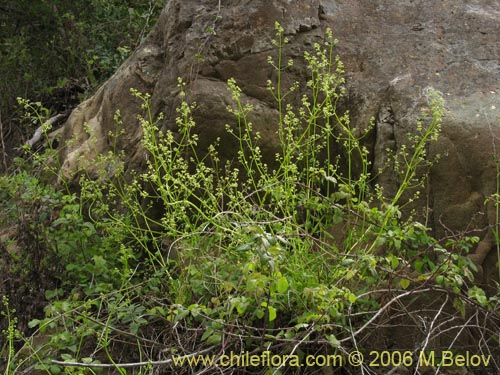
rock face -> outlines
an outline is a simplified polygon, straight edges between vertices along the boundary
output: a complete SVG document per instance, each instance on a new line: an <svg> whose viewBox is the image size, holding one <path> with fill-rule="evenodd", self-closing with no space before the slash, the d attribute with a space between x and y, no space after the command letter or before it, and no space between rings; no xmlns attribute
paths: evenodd
<svg viewBox="0 0 500 375"><path fill-rule="evenodd" d="M264 135L263 151L272 156L276 138L273 127L276 111L266 87L266 80L273 78L273 71L267 63L267 56L275 52L272 42L275 21L281 22L290 41L285 53L299 61L285 79L289 82L305 77L305 69L300 60L304 50L321 40L328 26L339 41L337 51L345 65L348 90L347 102L353 126L364 129L372 116L377 119L371 147L374 151L374 164L384 163L379 151L388 147L397 150L415 127L415 120L426 101L425 90L432 86L444 95L446 109L441 138L430 152L443 155L430 174L430 184L422 201L429 212L428 223L439 238L476 229L483 239L473 256L478 263L483 265L485 277L494 273L496 258L491 230L495 224L494 205L484 205L485 199L497 190L496 158L500 149L500 42L498 35L500 8L498 0L444 1L406 0L397 2L386 0L170 0L149 37L96 94L73 111L64 128L64 139L74 139L62 152L62 174L69 177L82 166L92 173L92 163L84 162L110 149L112 142L108 133L115 128L113 116L120 109L126 133L119 141L119 147L127 151L129 167L141 167L145 156L140 144L141 132L136 116L140 104L130 94L131 87L151 94L154 113L165 113L165 127L175 129L175 109L178 102L177 78L182 77L187 83L188 97L198 103L196 118L203 148L217 137L222 138L223 156L231 157L231 140L225 135L224 126L234 120L224 109L233 101L226 87L227 78L235 78L243 91L243 99L256 107L251 117L254 127ZM391 175L384 175L380 182L391 185Z"/></svg>

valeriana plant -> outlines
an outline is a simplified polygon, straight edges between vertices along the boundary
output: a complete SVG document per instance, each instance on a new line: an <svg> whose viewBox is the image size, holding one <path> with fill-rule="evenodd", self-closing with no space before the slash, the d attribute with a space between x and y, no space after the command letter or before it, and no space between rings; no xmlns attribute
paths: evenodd
<svg viewBox="0 0 500 375"><path fill-rule="evenodd" d="M475 300L481 313L495 308L496 300L487 298L479 287L472 287L474 265L465 256L477 238L443 241L433 238L425 226L402 213L407 195L414 200L422 182L420 170L431 167L426 147L438 138L444 102L436 91L429 94L429 108L404 147L391 156L399 180L393 196L385 196L382 188L376 185L365 140L371 125L363 132L351 127L348 113L338 111L345 92L342 63L334 51L337 42L328 29L325 40L303 56L309 72L309 79L284 88L283 77L294 61L286 61L284 48L288 41L281 26L276 23L276 56L268 59L276 71L276 81L266 83L278 109L276 128L279 145L275 160L265 160L261 150L261 135L252 127L249 116L253 108L246 103L235 79L227 81L234 103L228 109L236 121L226 127L238 144L234 163L220 159L217 142L202 154L193 116L197 103L190 102L184 81L178 81L181 103L177 111L176 132L161 127L163 117L153 118L149 95L131 90L143 102L138 120L144 133L142 144L148 155L144 172L125 172L122 153L116 149L100 158L103 179L81 178L81 193L67 208L56 229L93 225L85 238L92 253L91 263L74 258L65 266L80 276L81 285L48 294L52 302L46 309L46 318L31 322L33 327L50 334L50 349L44 349L48 358L59 352L61 358L87 370L83 362L97 364L96 353L123 374L118 350L125 347L148 359L136 365L143 368L170 363L154 361L166 354L189 354L180 348L204 346L213 351L270 351L285 354L322 350L341 354L361 345L368 347L379 325L395 325L390 311L408 310L414 317L425 312L414 306L412 297L438 292L458 310L452 319L461 319ZM428 307L436 325L450 321L443 308ZM423 351L429 348L429 339L439 336L439 332L429 331L428 336L416 345ZM121 134L123 125L117 112L115 138ZM84 351L89 342L94 342L91 356ZM262 369L277 374L281 369ZM39 364L45 369L54 362ZM304 95L296 100L298 91Z"/></svg>

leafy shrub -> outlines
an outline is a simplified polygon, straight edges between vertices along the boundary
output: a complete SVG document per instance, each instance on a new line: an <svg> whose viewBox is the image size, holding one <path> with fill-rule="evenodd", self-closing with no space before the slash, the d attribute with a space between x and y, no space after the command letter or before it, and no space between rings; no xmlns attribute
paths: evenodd
<svg viewBox="0 0 500 375"><path fill-rule="evenodd" d="M0 90L0 128L2 145L9 156L17 155L15 149L24 140L29 138L36 128L29 123L21 121L22 109L17 106L16 97L28 97L36 101L41 101L52 112L63 112L75 106L87 95L92 92L111 75L139 44L149 31L167 0L131 1L101 0L38 0L34 2L26 0L4 0L0 6Z"/></svg>

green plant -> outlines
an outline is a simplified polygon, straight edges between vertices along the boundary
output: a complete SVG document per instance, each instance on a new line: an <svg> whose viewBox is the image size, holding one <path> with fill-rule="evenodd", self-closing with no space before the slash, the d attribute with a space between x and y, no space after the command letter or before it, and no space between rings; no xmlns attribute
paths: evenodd
<svg viewBox="0 0 500 375"><path fill-rule="evenodd" d="M306 83L311 92L303 97L297 110L285 100L299 87L298 83L286 90L281 85L281 74L294 63L283 64L283 29L277 23L278 60L268 59L277 71L276 87L270 81L267 86L277 102L279 113L277 123L281 152L276 157L277 168L271 169L263 158L259 146L260 134L254 131L247 117L252 108L241 101L241 91L233 79L227 83L236 104L228 109L236 118L236 126L227 128L239 145L236 165L227 164L220 170L215 168L220 162L215 145L207 155L199 155L195 125L191 114L196 105L184 101L179 108L177 122L180 135L177 139L171 131L161 131L157 125L162 118L154 119L150 113L149 96L132 91L143 103L144 117L138 117L144 129L144 146L150 155L146 172L136 177L131 184L123 184L119 176L106 188L109 197L120 197L111 205L99 203L99 214L112 219L105 224L132 237L145 252L155 271L167 274L171 308L167 318L174 323L185 322L188 326L200 324L206 329L200 339L210 344L220 342L225 325L240 319L269 328L290 324L334 324L334 331L342 327L347 335L350 329L345 310L377 304L372 295L360 298L366 290L394 286L406 289L413 283L425 283L433 281L459 293L466 280L472 280L473 265L460 254L453 254L445 247L454 248L454 242L443 246L429 235L427 228L409 218L404 221L399 202L405 193L422 185L417 171L430 165L425 153L428 143L438 138L443 101L436 92L429 93L430 116L418 122L417 131L394 158L401 179L394 197L383 197L381 189L372 186L368 151L362 144L363 136L350 127L348 115L337 115L337 104L343 93L342 63L332 52L336 42L328 32L325 45L315 45L313 54L304 55L312 78ZM82 196L90 201L102 198L99 187L86 179ZM332 227L344 225L349 235L340 238L331 234ZM164 210L159 217L151 217L149 209L159 203ZM332 336L332 329L319 329L326 338ZM179 81L181 96L185 97L183 81ZM125 207L124 211L115 210L117 202ZM150 203L141 204L140 196ZM299 330L295 334L299 337L304 333Z"/></svg>
<svg viewBox="0 0 500 375"><path fill-rule="evenodd" d="M171 363L154 359L165 354L185 354L181 348L219 346L226 351L261 351L265 349L288 354L321 351L339 353L361 346L369 347L379 323L391 325L407 312L410 317L429 314L438 327L465 318L472 307L494 325L498 300L488 298L480 288L472 285L474 264L465 256L477 239L473 237L444 241L433 238L429 230L405 211L406 202L417 198L422 181L420 171L430 167L426 147L439 136L443 102L437 92L430 92L429 108L400 152L392 156L400 180L393 196L385 196L382 188L373 184L368 149L362 145L367 134L351 128L348 115L336 113L344 92L343 65L334 53L335 41L328 30L325 41L304 56L311 78L302 88L299 82L285 89L282 76L294 62L283 63L286 40L282 26L276 24L277 59L268 59L277 72L277 83L267 83L280 111L276 123L280 147L275 160L265 160L260 147L261 135L253 129L248 116L253 108L245 103L235 79L227 82L235 103L228 108L236 120L226 128L238 145L235 161L222 161L214 143L205 154L200 153L193 114L197 105L190 102L184 81L178 80L181 100L176 121L177 133L161 128L162 115L154 119L148 94L131 91L142 103L139 119L143 132L143 145L148 154L145 171L125 172L122 152L116 149L94 161L102 168L96 176L82 176L79 196L54 191L25 175L19 177L22 184L30 181L30 197L47 194L54 202L55 216L34 229L46 248L55 257L65 279L46 293L50 300L43 319L32 320L30 326L50 336L40 368L55 365L82 372L94 365L124 371L119 353L134 351L142 360L128 365L144 368ZM413 299L434 292L446 296L442 306L423 312ZM425 351L431 338L440 335L431 329L419 345ZM116 114L115 140L123 133L120 113ZM457 314L443 315L448 298L457 310ZM291 93L301 90L307 93L297 102ZM420 332L419 322L412 322L415 332ZM457 323L457 338L464 324ZM64 361L50 362L56 355Z"/></svg>
<svg viewBox="0 0 500 375"><path fill-rule="evenodd" d="M2 302L3 308L0 315L7 321L7 329L2 331L2 334L5 338L5 342L0 352L0 355L6 359L6 363L3 367L4 375L12 375L18 373L26 364L30 364L34 360L40 363L43 362L39 355L39 349L35 348L29 340L21 333L17 327L18 323L17 313L15 309L11 309L9 305L9 300L7 296L2 296ZM48 374L51 373L46 369L45 369Z"/></svg>
<svg viewBox="0 0 500 375"><path fill-rule="evenodd" d="M2 296L2 302L3 306L2 315L7 321L7 329L2 332L6 339L5 345L2 349L2 354L6 353L6 357L5 374L8 375L15 373L14 369L16 365L14 362L15 352L15 340L19 338L19 331L16 329L17 321L16 317L11 314L15 314L15 310L11 311L9 308L9 304L7 296Z"/></svg>
<svg viewBox="0 0 500 375"><path fill-rule="evenodd" d="M132 0L125 2L119 2L112 0L40 0L35 3L25 0L4 0L1 5L0 18L0 75L2 79L0 83L0 118L1 138L5 149L4 162L5 171L14 156L20 155L15 150L20 140L29 139L37 127L22 119L23 108L16 101L16 97L30 97L36 102L42 102L53 113L61 113L75 106L96 89L109 77L141 42L151 28L165 4L166 0Z"/></svg>

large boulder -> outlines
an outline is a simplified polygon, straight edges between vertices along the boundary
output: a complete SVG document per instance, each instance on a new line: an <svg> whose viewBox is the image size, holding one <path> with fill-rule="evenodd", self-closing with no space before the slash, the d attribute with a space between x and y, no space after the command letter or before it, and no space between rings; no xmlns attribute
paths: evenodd
<svg viewBox="0 0 500 375"><path fill-rule="evenodd" d="M441 160L431 170L429 183L421 202L427 223L439 238L467 233L481 236L482 240L472 257L482 266L485 277L495 274L496 264L493 231L497 226L494 204L484 205L485 200L497 190L497 141L500 136L498 119L500 114L500 41L497 34L500 11L497 0L443 1L407 0L397 2L386 0L253 0L169 0L156 26L141 46L93 96L74 110L64 127L64 140L73 139L62 151L61 175L71 179L82 166L91 174L95 164L89 161L99 154L107 152L113 145L109 133L115 130L113 115L120 109L126 133L119 140L119 147L127 151L129 167L140 168L146 155L140 143L141 130L136 117L140 103L130 95L130 87L152 94L153 113L165 113L164 126L175 130L175 108L179 102L178 77L185 79L190 100L195 100L198 105L195 115L203 147L218 137L222 138L223 156L230 158L234 149L224 131L225 124L234 121L225 109L232 101L225 81L233 77L242 88L244 100L252 103L256 109L251 116L254 128L264 134L263 152L273 156L276 140L274 124L276 109L266 88L266 81L273 78L273 71L267 63L267 56L276 52L272 42L275 21L281 22L290 41L285 53L299 60L285 78L285 84L305 78L305 67L300 57L313 43L321 40L328 26L339 41L337 51L346 67L347 89L346 107L350 110L353 127L367 128L371 117L376 117L376 126L370 139L375 165L384 162L380 154L388 146L396 149L406 142L407 134L415 129L416 119L425 103L429 86L439 90L445 99L446 110L440 140L432 146L431 154L442 154ZM380 182L389 186L394 179L387 173L380 177Z"/></svg>

